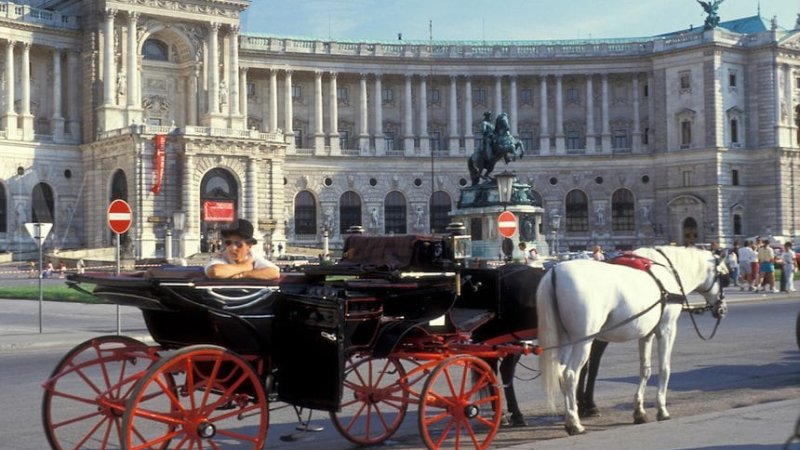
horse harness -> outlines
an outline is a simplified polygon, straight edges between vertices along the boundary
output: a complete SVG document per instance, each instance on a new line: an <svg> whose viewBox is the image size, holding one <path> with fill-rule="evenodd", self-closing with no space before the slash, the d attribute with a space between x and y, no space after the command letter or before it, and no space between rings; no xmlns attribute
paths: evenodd
<svg viewBox="0 0 800 450"><path fill-rule="evenodd" d="M626 266L636 270L641 270L649 274L656 284L660 292L660 299L644 310L611 327L569 343L570 346L583 341L595 339L601 335L630 323L647 313L660 304L662 316L667 304L684 304L684 310L688 311L696 332L702 340L711 340L715 335L721 320L727 312L727 307L724 302L723 285L719 285L718 301L713 305L707 302L705 306L697 307L691 307L678 272L667 255L661 249L654 249L666 259L667 265L663 264L633 253L627 253L612 260L608 263ZM680 294L672 293L666 290L661 280L657 278L651 269L653 265L665 267L671 271L680 289ZM704 338L695 321L694 315L701 314L709 310L717 320L710 336ZM713 289L714 285L720 282L719 272L715 269L715 276L709 288L700 293L706 293ZM551 281L554 298L556 290L556 267L552 269ZM553 301L558 315L558 301Z"/></svg>

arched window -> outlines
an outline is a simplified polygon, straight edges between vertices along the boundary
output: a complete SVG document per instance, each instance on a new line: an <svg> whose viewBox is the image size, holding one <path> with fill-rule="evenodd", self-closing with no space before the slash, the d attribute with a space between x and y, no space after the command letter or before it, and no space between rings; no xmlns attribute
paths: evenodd
<svg viewBox="0 0 800 450"><path fill-rule="evenodd" d="M230 171L220 168L215 168L210 170L203 176L200 186L201 236L201 251L205 252L212 251L218 247L220 238L219 231L238 217L238 206L239 190L237 180Z"/></svg>
<svg viewBox="0 0 800 450"><path fill-rule="evenodd" d="M567 194L565 207L566 217L566 232L584 232L588 231L588 200L586 194L579 190L572 190Z"/></svg>
<svg viewBox="0 0 800 450"><path fill-rule="evenodd" d="M32 212L31 214L32 222L51 223L55 223L54 218L55 220L54 196L52 188L48 185L44 183L39 183L33 188L32 195Z"/></svg>
<svg viewBox="0 0 800 450"><path fill-rule="evenodd" d="M143 58L147 60L164 61L168 61L169 51L167 44L157 39L149 39L145 41L143 48Z"/></svg>
<svg viewBox="0 0 800 450"><path fill-rule="evenodd" d="M731 142L733 144L738 144L739 142L738 121L735 117L730 120L730 124Z"/></svg>
<svg viewBox="0 0 800 450"><path fill-rule="evenodd" d="M114 174L112 178L111 189L110 195L109 202L119 199L127 201L128 197L127 192L127 181L125 172L119 168Z"/></svg>
<svg viewBox="0 0 800 450"><path fill-rule="evenodd" d="M317 221L316 200L310 192L306 191L301 191L295 198L295 208L294 212L295 230L295 235L316 235L317 231Z"/></svg>
<svg viewBox="0 0 800 450"><path fill-rule="evenodd" d="M634 200L633 193L627 189L619 189L612 195L612 231L634 231L635 227Z"/></svg>
<svg viewBox="0 0 800 450"><path fill-rule="evenodd" d="M361 200L357 193L352 191L347 191L341 196L339 204L339 214L340 234L344 234L352 226L358 226L362 225L362 221Z"/></svg>
<svg viewBox="0 0 800 450"><path fill-rule="evenodd" d="M452 204L451 197L446 192L440 191L436 191L432 196L430 204L430 217L431 231L432 233L436 232L441 233L445 231L450 222L450 218L449 214L452 208Z"/></svg>
<svg viewBox="0 0 800 450"><path fill-rule="evenodd" d="M385 234L406 234L406 218L407 210L405 198L400 192L394 191L388 194L385 199L384 209L385 225Z"/></svg>
<svg viewBox="0 0 800 450"><path fill-rule="evenodd" d="M0 233L4 233L8 231L8 227L7 223L9 214L8 213L8 205L6 195L6 190L4 185L0 182Z"/></svg>

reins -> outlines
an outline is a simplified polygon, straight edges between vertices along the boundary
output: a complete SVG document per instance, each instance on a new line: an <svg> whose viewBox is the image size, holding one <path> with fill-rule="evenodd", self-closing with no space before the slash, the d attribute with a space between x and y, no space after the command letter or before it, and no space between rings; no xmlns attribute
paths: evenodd
<svg viewBox="0 0 800 450"><path fill-rule="evenodd" d="M705 341L713 338L717 331L721 321L725 314L727 309L723 301L724 297L721 283L719 286L719 292L717 304L711 305L706 299L706 305L699 307L691 307L687 296L678 272L669 258L661 249L654 249L665 258L679 286L683 298L684 310L688 312L694 329L699 338ZM708 337L703 336L693 316L704 313L710 310L717 320L711 333ZM700 293L706 293L713 289L714 284L719 282L719 274L715 267L715 276L709 288Z"/></svg>
<svg viewBox="0 0 800 450"><path fill-rule="evenodd" d="M652 261L652 263L669 269L675 278L681 291L681 302L685 311L689 312L692 323L697 335L704 341L713 339L721 321L725 314L727 309L723 302L724 298L721 284L718 303L712 305L706 301L706 305L701 307L691 307L680 277L669 257L660 249L654 249L666 259L667 265ZM625 325L635 320L654 309L658 305L662 306L662 315L669 298L672 294L667 291L661 282L648 268L645 272L651 276L661 292L659 299L644 310L608 328L570 342L541 349L545 351L556 349L566 346L571 346L584 341L591 340ZM706 337L702 334L693 316L707 311L712 311L717 320L710 336ZM551 271L551 282L553 293L553 298L556 314L560 316L556 294L556 264ZM715 270L715 278L710 287L701 293L709 292L719 280L719 274ZM654 328L648 335L655 331Z"/></svg>

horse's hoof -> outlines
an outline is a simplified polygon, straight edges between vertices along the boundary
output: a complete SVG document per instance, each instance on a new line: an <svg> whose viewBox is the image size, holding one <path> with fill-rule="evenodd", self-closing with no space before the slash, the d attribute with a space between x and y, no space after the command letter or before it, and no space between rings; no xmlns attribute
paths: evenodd
<svg viewBox="0 0 800 450"><path fill-rule="evenodd" d="M565 425L565 429L567 433L571 436L583 434L587 433L584 427L579 427L575 425Z"/></svg>
<svg viewBox="0 0 800 450"><path fill-rule="evenodd" d="M512 427L526 427L529 425L528 424L522 415L512 414L509 421L508 422L507 426Z"/></svg>
<svg viewBox="0 0 800 450"><path fill-rule="evenodd" d="M657 420L660 421L664 421L671 420L671 416L667 413L663 413L659 411L657 415Z"/></svg>
<svg viewBox="0 0 800 450"><path fill-rule="evenodd" d="M580 408L579 411L579 417L584 418L595 417L599 417L602 415L599 413L599 409L595 406L591 406L593 407L588 407Z"/></svg>
<svg viewBox="0 0 800 450"><path fill-rule="evenodd" d="M643 424L648 423L648 419L646 414L635 414L634 417L634 424Z"/></svg>

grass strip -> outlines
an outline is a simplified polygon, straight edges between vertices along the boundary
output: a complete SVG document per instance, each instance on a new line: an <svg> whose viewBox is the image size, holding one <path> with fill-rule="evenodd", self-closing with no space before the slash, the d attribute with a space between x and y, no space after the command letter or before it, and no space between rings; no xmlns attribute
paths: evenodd
<svg viewBox="0 0 800 450"><path fill-rule="evenodd" d="M68 287L64 285L49 285L43 287L43 299L50 301L72 302L83 303L94 303L101 304L106 302L93 296L84 293ZM39 300L39 290L38 286L10 286L8 287L0 287L0 298L11 299L24 299ZM94 285L88 284L82 284L81 287L90 291L94 289Z"/></svg>

